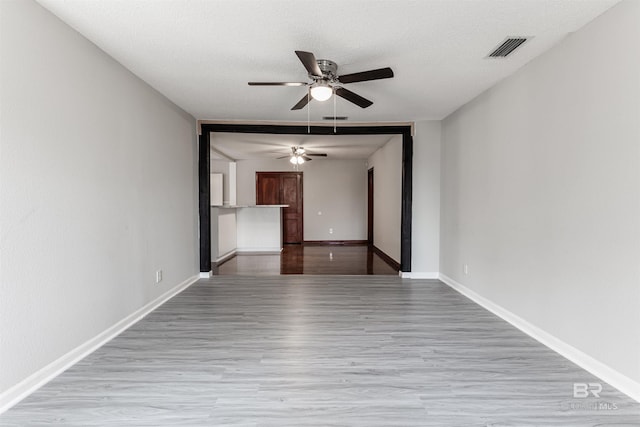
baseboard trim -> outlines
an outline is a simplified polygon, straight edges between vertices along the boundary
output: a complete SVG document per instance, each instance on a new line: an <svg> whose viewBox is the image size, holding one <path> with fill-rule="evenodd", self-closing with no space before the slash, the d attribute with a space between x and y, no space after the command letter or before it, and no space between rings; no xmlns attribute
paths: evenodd
<svg viewBox="0 0 640 427"><path fill-rule="evenodd" d="M0 415L13 406L69 368L130 327L136 323L165 302L197 281L200 276L196 275L189 278L132 313L112 326L26 378L17 384L0 394Z"/></svg>
<svg viewBox="0 0 640 427"><path fill-rule="evenodd" d="M365 245L368 243L367 240L304 240L304 245L314 246L331 245L347 245L345 246L354 245Z"/></svg>
<svg viewBox="0 0 640 427"><path fill-rule="evenodd" d="M236 250L237 249L234 249L217 258L213 264L217 265L215 266L219 266L221 265L227 261L233 258L237 255Z"/></svg>
<svg viewBox="0 0 640 427"><path fill-rule="evenodd" d="M529 322L454 280L444 274L440 274L439 279L458 292L509 323L523 332L582 368L601 379L636 401L640 402L640 384L610 367Z"/></svg>
<svg viewBox="0 0 640 427"><path fill-rule="evenodd" d="M200 272L199 274L199 278L203 279L207 279L212 277L212 271L207 271L209 272Z"/></svg>
<svg viewBox="0 0 640 427"><path fill-rule="evenodd" d="M399 263L392 258L380 249L374 245L371 246L375 254L377 254L384 261L396 271L400 271L401 267L400 263Z"/></svg>
<svg viewBox="0 0 640 427"><path fill-rule="evenodd" d="M437 280L441 277L440 276L438 272L401 272L400 275L401 278L418 279L432 279Z"/></svg>
<svg viewBox="0 0 640 427"><path fill-rule="evenodd" d="M282 252L282 248L278 247L267 247L263 248L237 248L236 251L237 254L278 254Z"/></svg>

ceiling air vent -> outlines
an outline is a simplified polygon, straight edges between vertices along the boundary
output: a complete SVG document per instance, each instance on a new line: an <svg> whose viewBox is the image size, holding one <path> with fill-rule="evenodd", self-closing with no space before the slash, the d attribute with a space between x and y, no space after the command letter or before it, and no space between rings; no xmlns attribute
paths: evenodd
<svg viewBox="0 0 640 427"><path fill-rule="evenodd" d="M324 115L323 120L334 120L334 119L339 121L341 120L343 121L348 119L348 117L346 116L325 116Z"/></svg>
<svg viewBox="0 0 640 427"><path fill-rule="evenodd" d="M515 51L519 47L529 39L525 37L520 37L518 38L508 38L490 53L487 57L494 58L502 58L506 57Z"/></svg>

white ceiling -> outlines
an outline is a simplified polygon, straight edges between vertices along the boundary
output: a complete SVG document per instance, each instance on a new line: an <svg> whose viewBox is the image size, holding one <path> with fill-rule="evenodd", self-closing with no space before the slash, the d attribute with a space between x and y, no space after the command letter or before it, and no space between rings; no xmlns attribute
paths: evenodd
<svg viewBox="0 0 640 427"><path fill-rule="evenodd" d="M237 160L252 159L272 159L291 154L291 146L301 146L310 152L327 154L326 159L366 159L379 148L394 138L401 140L401 136L397 135L289 135L231 133L215 132L211 136L212 158ZM323 161L326 158L315 158Z"/></svg>
<svg viewBox="0 0 640 427"><path fill-rule="evenodd" d="M305 0L93 0L37 0L43 5L151 85L198 119L267 120L307 121L307 110L289 111L306 91L300 87L248 87L247 81L306 81L306 73L293 50L310 50L318 58L330 59L338 63L342 74L390 66L396 78L350 84L348 88L375 102L364 110L339 98L337 103L338 115L346 115L353 121L406 121L426 119L441 119L526 63L615 4L619 0L396 0L325 0L321 2ZM535 36L507 59L486 59L486 55L508 36ZM332 102L312 102L311 120L332 114Z"/></svg>

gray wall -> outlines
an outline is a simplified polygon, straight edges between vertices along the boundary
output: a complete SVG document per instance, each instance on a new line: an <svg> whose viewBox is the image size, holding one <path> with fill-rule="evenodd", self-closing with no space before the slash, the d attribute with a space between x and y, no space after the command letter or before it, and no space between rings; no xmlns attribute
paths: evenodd
<svg viewBox="0 0 640 427"><path fill-rule="evenodd" d="M400 262L401 242L401 217L402 195L402 139L401 135L397 135L371 155L368 160L368 168L374 168L374 245L397 262Z"/></svg>
<svg viewBox="0 0 640 427"><path fill-rule="evenodd" d="M414 126L413 151L413 184L412 207L412 274L436 278L439 272L440 232L440 199L441 121L417 121Z"/></svg>
<svg viewBox="0 0 640 427"><path fill-rule="evenodd" d="M520 317L635 381L640 381L640 75L640 56L619 40L640 41L640 2L622 2L516 73L449 116L443 123L441 242L441 272ZM468 275L463 274L463 264L468 264Z"/></svg>
<svg viewBox="0 0 640 427"><path fill-rule="evenodd" d="M300 166L299 170L303 172L304 215L304 240L366 240L366 194L367 190L366 175L366 164L364 160L344 160L316 159ZM237 190L238 204L255 204L255 171L294 171L288 159L277 160L261 159L259 160L238 160L237 165ZM329 233L329 228L333 228L333 234Z"/></svg>
<svg viewBox="0 0 640 427"><path fill-rule="evenodd" d="M0 1L0 48L2 55L0 74L2 121L0 172L1 273L0 284L0 393L92 338L152 300L197 273L197 188L195 120L33 1ZM163 269L163 282L155 285L155 270Z"/></svg>

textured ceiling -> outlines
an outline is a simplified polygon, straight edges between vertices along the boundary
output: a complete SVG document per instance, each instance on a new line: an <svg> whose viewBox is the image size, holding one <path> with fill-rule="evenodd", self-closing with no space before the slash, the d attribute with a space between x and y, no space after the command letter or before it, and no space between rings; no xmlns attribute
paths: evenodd
<svg viewBox="0 0 640 427"><path fill-rule="evenodd" d="M306 81L306 73L293 50L307 50L315 53L316 57L336 61L342 74L389 66L396 72L393 79L349 84L348 88L375 102L373 106L363 110L339 98L337 104L338 115L345 115L355 121L404 121L442 118L552 46L568 33L576 30L615 4L618 0L445 0L437 1L383 0L318 1L296 0L167 0L163 1L123 0L38 0L46 7L140 77L198 119L269 120L307 121L307 110L289 111L306 91L300 87L249 87L246 81ZM508 36L535 36L507 59L487 59L486 55ZM311 121L332 114L332 102L312 102Z"/></svg>
<svg viewBox="0 0 640 427"><path fill-rule="evenodd" d="M234 160L251 159L271 159L290 154L292 146L301 146L310 152L327 154L327 159L366 159L379 148L394 138L401 139L400 135L289 135L232 133L214 132L211 138L212 151L211 156L215 159L230 159Z"/></svg>

